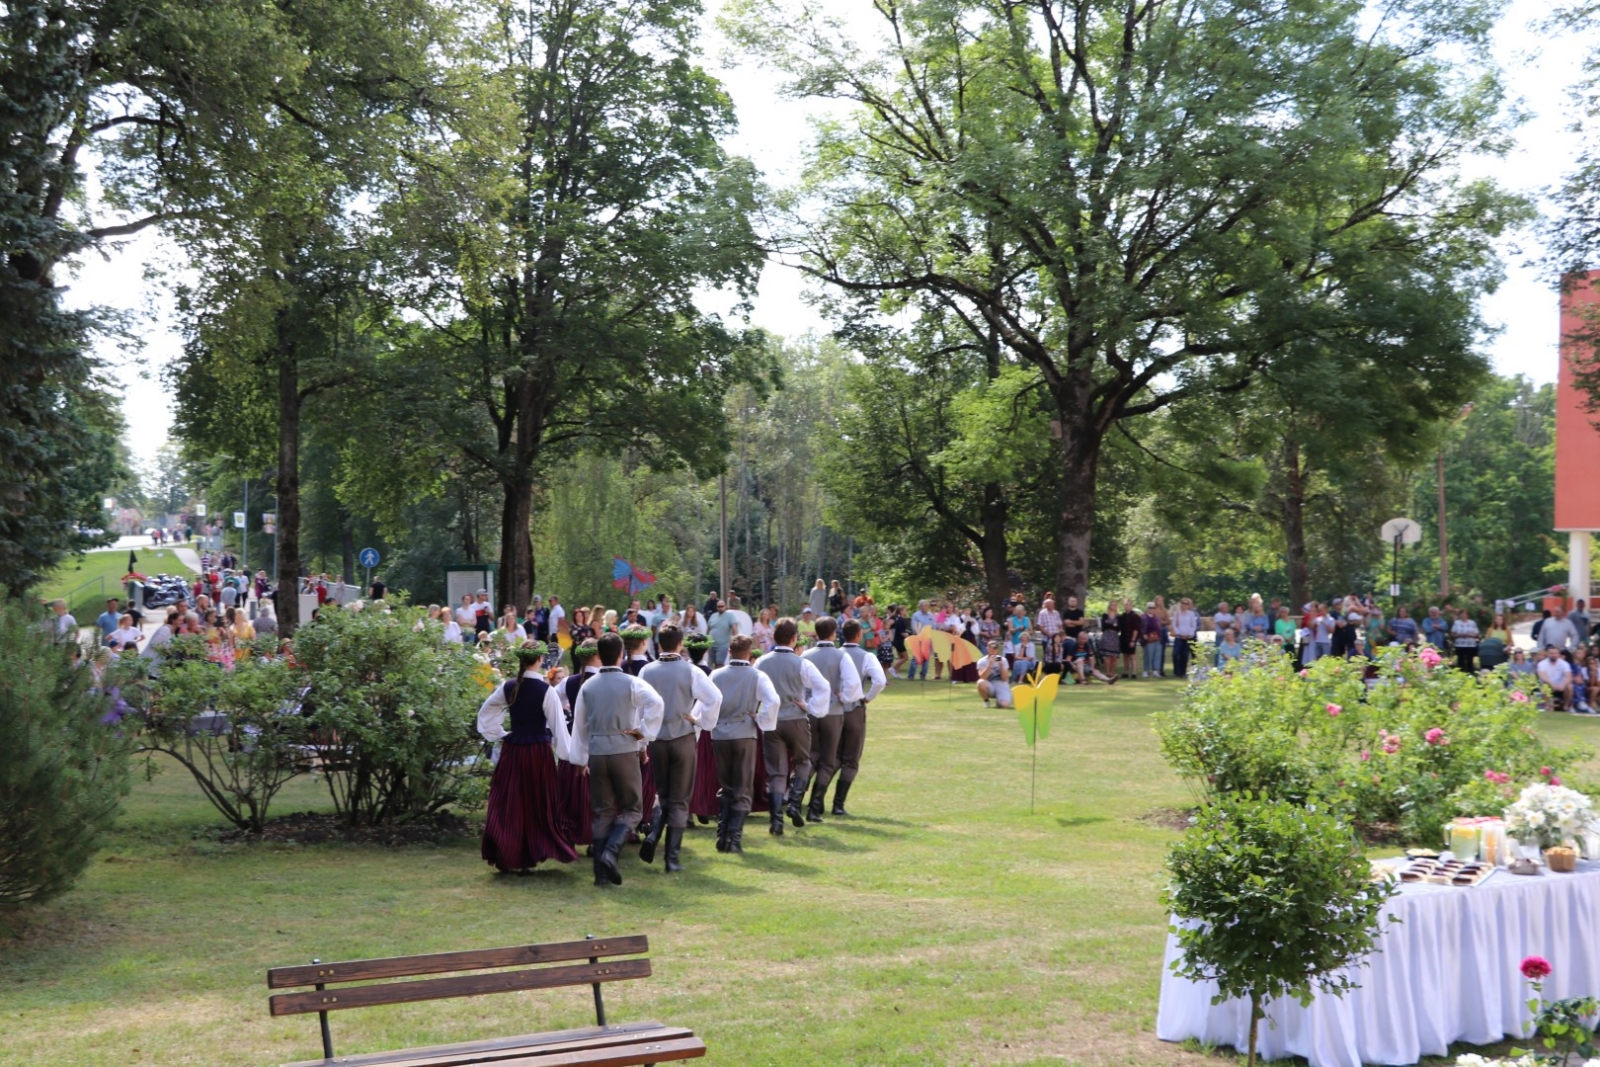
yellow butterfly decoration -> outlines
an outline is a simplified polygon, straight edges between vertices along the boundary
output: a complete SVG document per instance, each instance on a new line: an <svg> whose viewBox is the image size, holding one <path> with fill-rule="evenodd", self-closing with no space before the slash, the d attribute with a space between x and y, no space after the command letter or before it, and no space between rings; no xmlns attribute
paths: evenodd
<svg viewBox="0 0 1600 1067"><path fill-rule="evenodd" d="M1032 747L1038 740L1048 737L1052 716L1060 678L1060 674L1043 674L1041 665L1035 669L1026 682L1012 687L1013 702L1021 723L1027 744Z"/></svg>

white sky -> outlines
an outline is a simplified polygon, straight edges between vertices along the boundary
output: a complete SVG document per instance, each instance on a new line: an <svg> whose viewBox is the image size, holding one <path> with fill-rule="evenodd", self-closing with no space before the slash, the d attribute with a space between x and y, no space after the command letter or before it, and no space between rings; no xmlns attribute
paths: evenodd
<svg viewBox="0 0 1600 1067"><path fill-rule="evenodd" d="M172 400L159 381L159 368L179 351L167 286L146 278L147 267L175 260L171 248L156 234L146 233L105 255L90 255L79 269L70 299L79 304L99 304L138 313L142 351L125 351L120 345L102 344L99 351L124 387L131 446L137 456L150 457L170 431ZM1550 38L1531 24L1550 11L1545 0L1511 0L1497 34L1497 53L1512 95L1531 116L1518 132L1516 148L1504 160L1482 160L1478 167L1511 189L1535 196L1570 168L1576 148L1567 92L1578 76L1584 43L1576 37ZM1522 231L1503 243L1508 277L1499 291L1483 299L1484 318L1500 332L1486 345L1498 370L1544 382L1556 378L1557 302L1552 281L1528 263L1541 252L1535 234ZM752 158L772 185L781 187L796 176L809 113L807 105L779 100L773 91L773 76L751 64L727 63L714 30L705 37L709 67L723 78L738 106L741 128L731 150ZM803 299L804 285L793 270L768 265L752 315L753 323L785 337L827 329L827 325Z"/></svg>

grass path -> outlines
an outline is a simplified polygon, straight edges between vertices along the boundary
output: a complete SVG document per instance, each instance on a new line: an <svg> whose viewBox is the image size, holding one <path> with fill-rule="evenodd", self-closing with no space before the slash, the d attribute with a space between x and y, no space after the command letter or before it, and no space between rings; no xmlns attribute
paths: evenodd
<svg viewBox="0 0 1600 1067"><path fill-rule="evenodd" d="M628 857L620 890L594 890L585 861L522 878L492 875L469 844L401 849L219 845L214 818L175 767L137 788L116 838L77 891L37 912L21 935L0 945L0 1060L43 1067L149 1064L261 1065L317 1057L315 1018L269 1019L263 971L272 965L642 932L651 936L656 977L611 988L607 1006L614 1021L653 1019L692 1026L712 1049L706 1063L729 1065L1162 1064L1219 1062L1156 1041L1152 1034L1166 921L1157 899L1166 847L1176 833L1142 817L1192 800L1158 757L1148 714L1176 695L1176 682L1065 690L1051 736L1039 748L1037 812L1028 813L1028 753L1013 714L981 708L969 694L902 683L872 708L866 764L850 801L859 816L773 839L752 819L744 858L715 855L709 829L689 832L684 874L670 878ZM590 1023L586 989L370 1009L332 1017L337 1052L344 1054ZM315 784L301 779L281 799L279 814L326 805ZM1561 727L1600 741L1600 723L1562 721Z"/></svg>

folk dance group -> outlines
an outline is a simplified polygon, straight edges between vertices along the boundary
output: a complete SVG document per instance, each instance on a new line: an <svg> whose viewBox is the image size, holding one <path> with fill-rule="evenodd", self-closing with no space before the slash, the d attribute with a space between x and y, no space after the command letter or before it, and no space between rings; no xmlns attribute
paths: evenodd
<svg viewBox="0 0 1600 1067"><path fill-rule="evenodd" d="M782 618L773 629L774 649L754 659L750 636L734 636L728 644L728 664L714 670L683 656L684 632L674 623L659 627L656 659L645 653L648 631L608 633L573 649L574 673L556 687L539 671L545 650L537 645L515 649L522 674L496 688L479 710L478 732L499 745L482 844L482 857L499 870L524 872L544 861L573 862L579 846L590 846L596 885L622 884L620 860L624 847L643 824L639 857L650 864L664 839L664 868L681 871L681 846L692 814L704 822L715 816L717 852L742 854L745 821L752 811L767 810L771 835L782 836L786 815L796 828L822 821L829 785L833 785L832 815L847 816L846 801L864 749L867 706L887 685L878 658L860 646L860 622L818 619L815 648L796 653L797 622Z"/></svg>

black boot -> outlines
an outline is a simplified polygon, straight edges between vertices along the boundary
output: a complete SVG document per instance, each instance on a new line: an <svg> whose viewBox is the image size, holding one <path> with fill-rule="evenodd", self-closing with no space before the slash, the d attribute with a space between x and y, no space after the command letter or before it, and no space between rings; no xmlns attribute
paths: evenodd
<svg viewBox="0 0 1600 1067"><path fill-rule="evenodd" d="M770 820L769 833L774 836L782 836L784 832L784 815L785 797L782 789L774 789L769 792Z"/></svg>
<svg viewBox="0 0 1600 1067"><path fill-rule="evenodd" d="M805 782L801 782L798 789L792 788L784 808L784 812L797 828L804 828L805 822L801 808L801 803L803 799Z"/></svg>
<svg viewBox="0 0 1600 1067"><path fill-rule="evenodd" d="M664 860L664 868L669 873L682 871L682 866L679 861L681 845L685 830L681 828L668 827L665 832L666 842Z"/></svg>
<svg viewBox="0 0 1600 1067"><path fill-rule="evenodd" d="M826 790L819 778L812 786L809 803L806 812L806 822L811 823L821 823L823 819L824 797Z"/></svg>
<svg viewBox="0 0 1600 1067"><path fill-rule="evenodd" d="M843 816L848 817L850 813L845 809L845 800L850 788L851 782L840 779L836 783L832 806L832 815L837 816Z"/></svg>
<svg viewBox="0 0 1600 1067"><path fill-rule="evenodd" d="M608 881L614 885L622 885L622 878L618 865L620 853L626 839L631 831L624 823L616 823L612 827L595 861L598 870L603 873Z"/></svg>
<svg viewBox="0 0 1600 1067"><path fill-rule="evenodd" d="M720 806L717 825L717 831L716 850L720 853L726 853L731 851L729 843L732 829L732 818L733 798L724 795L720 800Z"/></svg>
<svg viewBox="0 0 1600 1067"><path fill-rule="evenodd" d="M730 816L728 846L728 851L735 854L742 854L742 838L745 821L748 813L731 812Z"/></svg>
<svg viewBox="0 0 1600 1067"><path fill-rule="evenodd" d="M639 852L640 859L646 863L652 863L654 859L657 845L660 840L666 821L666 815L664 807L658 807L649 829L642 839Z"/></svg>

